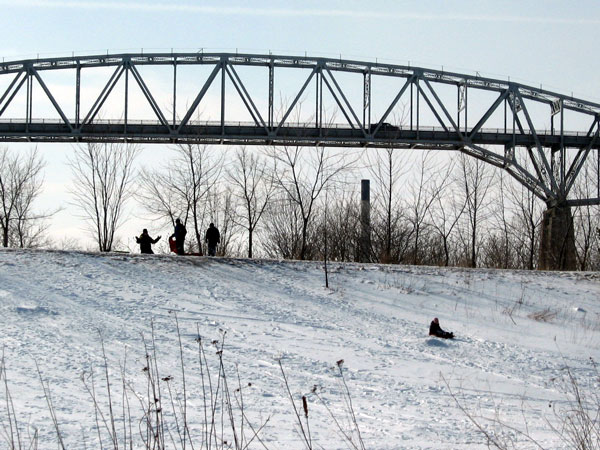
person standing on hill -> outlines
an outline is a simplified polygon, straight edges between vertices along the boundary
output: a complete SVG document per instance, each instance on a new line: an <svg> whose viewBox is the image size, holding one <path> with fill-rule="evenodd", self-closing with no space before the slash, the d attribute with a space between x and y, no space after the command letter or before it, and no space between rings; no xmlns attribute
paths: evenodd
<svg viewBox="0 0 600 450"><path fill-rule="evenodd" d="M220 234L218 229L214 225L214 223L210 223L209 227L206 232L205 241L208 245L208 256L216 256L216 248L220 240Z"/></svg>
<svg viewBox="0 0 600 450"><path fill-rule="evenodd" d="M175 225L174 232L170 238L175 238L176 248L178 255L185 255L184 248L184 243L187 232L186 228L181 221L182 220L178 218Z"/></svg>
<svg viewBox="0 0 600 450"><path fill-rule="evenodd" d="M140 252L143 254L151 254L155 253L152 250L151 245L157 243L161 238L160 234L156 239L151 238L148 233L148 229L143 229L142 234L138 237L136 237L136 241L140 246Z"/></svg>

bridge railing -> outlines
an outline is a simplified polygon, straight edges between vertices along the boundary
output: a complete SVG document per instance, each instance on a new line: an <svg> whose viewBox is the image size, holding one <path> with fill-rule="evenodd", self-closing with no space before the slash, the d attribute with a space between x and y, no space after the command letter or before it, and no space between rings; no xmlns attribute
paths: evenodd
<svg viewBox="0 0 600 450"><path fill-rule="evenodd" d="M11 118L9 119L1 119L0 124L45 124L54 125L66 123L60 119L31 119L29 120L20 118L16 119ZM235 127L243 128L256 127L256 123L251 121L226 121L223 125L230 128ZM487 134L512 134L512 129L485 127L478 130L478 133ZM303 128L312 129L317 128L314 123L289 122L280 125L285 128ZM127 125L133 125L162 126L161 122L157 120L136 120L128 119ZM190 120L186 125L195 126L218 127L223 124L219 121L198 121ZM126 125L122 119L96 119L91 123L98 125ZM455 133L452 129L446 130L442 127L430 126L421 126L417 130L425 132L429 131ZM398 131L417 131L416 127L402 126L393 126L393 128L388 128L385 130L389 132ZM319 127L325 129L349 129L350 127L346 124L327 124ZM588 133L581 131L564 131L564 135L578 137L589 137ZM554 134L552 130L544 129L538 129L534 131L538 135L550 136ZM516 133L521 134L533 135L533 131L529 129L523 129L523 133L519 131ZM69 119L72 125L75 123L75 119ZM464 133L464 129L459 130ZM467 128L467 133L471 130Z"/></svg>

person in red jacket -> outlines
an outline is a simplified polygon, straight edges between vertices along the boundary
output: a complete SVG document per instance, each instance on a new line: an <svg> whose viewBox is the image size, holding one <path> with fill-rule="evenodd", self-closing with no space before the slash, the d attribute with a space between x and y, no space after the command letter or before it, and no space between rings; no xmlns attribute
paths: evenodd
<svg viewBox="0 0 600 450"><path fill-rule="evenodd" d="M445 331L440 327L438 317L434 318L430 325L429 331L429 335L432 336L440 337L441 338L452 339L454 336L453 332L449 332Z"/></svg>

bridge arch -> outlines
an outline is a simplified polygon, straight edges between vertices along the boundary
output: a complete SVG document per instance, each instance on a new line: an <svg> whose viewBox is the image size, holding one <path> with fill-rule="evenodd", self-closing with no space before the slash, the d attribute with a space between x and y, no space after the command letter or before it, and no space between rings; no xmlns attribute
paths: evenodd
<svg viewBox="0 0 600 450"><path fill-rule="evenodd" d="M583 166L594 151L598 159L598 175L600 171L600 104L524 84L473 75L408 66L341 59L299 56L196 52L192 53L136 53L76 56L1 62L0 67L0 142L92 142L111 141L153 143L197 142L211 144L280 145L396 148L459 151L503 169L546 203L550 211L567 211L570 206L600 204L600 192L585 198L575 198L572 188ZM297 78L284 107L278 107L277 89L287 77ZM146 119L134 119L132 98L134 89L150 114ZM190 68L198 68L197 74L188 81L192 94L181 100L182 72ZM93 76L100 89L86 101L86 81ZM122 106L115 116L108 117L104 114L111 102ZM247 121L237 120L230 114L235 105L244 112ZM302 119L296 114L301 103L311 111L309 117ZM62 85L48 82L53 74L64 74ZM213 108L208 116L198 114L210 101ZM151 70L162 71L162 84L156 82ZM394 115L400 108L404 118L395 121ZM554 235L569 233L561 225ZM335 123L331 119L331 110L337 110ZM568 223L569 212L559 215Z"/></svg>

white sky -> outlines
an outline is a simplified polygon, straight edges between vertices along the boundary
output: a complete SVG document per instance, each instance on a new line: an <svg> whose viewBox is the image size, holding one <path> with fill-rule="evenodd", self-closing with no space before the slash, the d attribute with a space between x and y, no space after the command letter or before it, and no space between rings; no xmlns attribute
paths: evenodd
<svg viewBox="0 0 600 450"><path fill-rule="evenodd" d="M190 50L291 53L387 61L473 73L517 81L595 101L600 101L600 86L597 79L600 63L597 57L597 44L600 40L600 2L588 0L569 2L554 0L465 1L449 0L401 1L308 0L303 2L281 1L208 1L64 1L0 0L1 58L11 60L32 57L91 53L111 51ZM54 200L67 201L60 193L67 182L63 161L67 148L57 145L42 147L44 157L49 163L47 178ZM54 237L79 233L60 224L52 227ZM63 214L60 223L71 218Z"/></svg>

